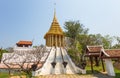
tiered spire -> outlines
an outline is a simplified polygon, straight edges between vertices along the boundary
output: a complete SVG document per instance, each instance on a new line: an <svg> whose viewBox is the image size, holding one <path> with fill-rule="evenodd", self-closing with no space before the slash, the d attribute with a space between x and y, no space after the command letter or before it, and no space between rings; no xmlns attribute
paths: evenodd
<svg viewBox="0 0 120 78"><path fill-rule="evenodd" d="M56 14L56 10L54 10L54 16L51 26L49 30L45 35L44 38L49 34L56 34L63 35L63 32L57 20Z"/></svg>
<svg viewBox="0 0 120 78"><path fill-rule="evenodd" d="M49 30L45 35L44 37L46 40L46 46L60 46L58 47L64 46L64 35L62 30L57 20L56 13L55 9L54 11L54 15L53 20L51 26Z"/></svg>

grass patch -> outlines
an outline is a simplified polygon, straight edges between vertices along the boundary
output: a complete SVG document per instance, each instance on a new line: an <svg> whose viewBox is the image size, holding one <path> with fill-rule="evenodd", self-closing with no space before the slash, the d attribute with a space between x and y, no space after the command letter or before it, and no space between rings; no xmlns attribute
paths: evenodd
<svg viewBox="0 0 120 78"><path fill-rule="evenodd" d="M11 76L7 73L1 73L0 71L0 78L9 78Z"/></svg>
<svg viewBox="0 0 120 78"><path fill-rule="evenodd" d="M119 70L116 68L114 68L116 76L114 77L116 78L120 78L120 70Z"/></svg>
<svg viewBox="0 0 120 78"><path fill-rule="evenodd" d="M99 66L94 66L94 73L91 72L91 68L89 64L88 66L87 64L86 69L87 74L84 74L87 76L88 75L92 76L91 75L98 77L98 75L106 75L101 73L103 70L102 71L102 66L101 65ZM120 78L120 70L116 68L114 68L116 76L113 78ZM9 74L7 73L0 73L0 78L10 78ZM12 73L14 74L10 76L25 76L27 75L23 72L19 73ZM40 78L38 77L32 77L35 78ZM80 74L81 76L83 75L81 74ZM42 77L41 75L40 77Z"/></svg>
<svg viewBox="0 0 120 78"><path fill-rule="evenodd" d="M93 73L94 71L94 74L99 73L101 70L102 72L102 66L94 66L93 70L94 69ZM86 66L86 73L89 74L93 74L91 70L91 67L90 66Z"/></svg>
<svg viewBox="0 0 120 78"><path fill-rule="evenodd" d="M94 66L93 69L94 69L94 73L92 73L91 68L90 64L89 66L88 64L86 67L86 73L88 74L92 74L92 75L101 73L103 71L102 66L103 65L98 66ZM113 78L120 78L120 70L114 67L114 69L116 76ZM106 68L106 67L105 66L105 68Z"/></svg>

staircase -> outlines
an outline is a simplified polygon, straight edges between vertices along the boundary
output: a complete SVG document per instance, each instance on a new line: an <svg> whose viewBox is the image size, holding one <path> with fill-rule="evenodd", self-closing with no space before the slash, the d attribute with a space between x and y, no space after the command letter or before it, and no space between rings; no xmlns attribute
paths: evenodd
<svg viewBox="0 0 120 78"><path fill-rule="evenodd" d="M57 74L73 74L80 73L84 74L87 72L85 70L81 69L76 66L75 65L72 61L68 54L67 55L67 51L63 48L59 47L51 47L51 49L47 49L51 51L50 52L47 56L45 54L46 58L45 63L44 63L42 68L36 71L35 70L35 74L34 72L35 76L42 75Z"/></svg>

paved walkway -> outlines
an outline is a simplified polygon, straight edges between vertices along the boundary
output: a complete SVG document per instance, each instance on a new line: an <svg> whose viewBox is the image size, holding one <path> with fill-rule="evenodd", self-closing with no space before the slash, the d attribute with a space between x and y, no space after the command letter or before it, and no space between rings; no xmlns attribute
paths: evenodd
<svg viewBox="0 0 120 78"><path fill-rule="evenodd" d="M37 78L115 78L107 75L105 75L98 73L100 74L88 75L76 75L78 74L74 75L52 75L40 76Z"/></svg>
<svg viewBox="0 0 120 78"><path fill-rule="evenodd" d="M37 78L96 78L96 77L89 75L48 75L44 76L40 76Z"/></svg>
<svg viewBox="0 0 120 78"><path fill-rule="evenodd" d="M98 74L93 74L93 75L78 75L78 74L75 74L73 75L71 74L71 75L45 75L45 76L39 76L39 77L37 77L37 78L114 78L114 77L112 77L105 74L98 73ZM21 78L17 76L14 76L10 78ZM22 78L25 78L25 77L22 77ZM36 78L36 77L35 78Z"/></svg>

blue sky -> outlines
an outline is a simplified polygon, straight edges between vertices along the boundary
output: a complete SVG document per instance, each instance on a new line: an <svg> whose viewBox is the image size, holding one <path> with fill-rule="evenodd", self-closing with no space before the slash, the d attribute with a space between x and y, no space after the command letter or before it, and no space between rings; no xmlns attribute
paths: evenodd
<svg viewBox="0 0 120 78"><path fill-rule="evenodd" d="M36 45L45 44L44 35L48 30L50 26L53 19L54 8L54 4L56 1L56 11L58 20L62 28L63 28L64 24L65 21L72 20L78 20L87 28L89 28L89 34L97 34L99 33L103 35L107 35L108 34L112 36L120 36L120 0L0 0L0 47L6 48L8 47L12 47L20 40L34 40L33 44Z"/></svg>

